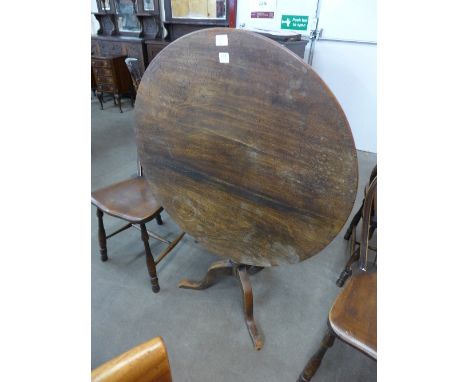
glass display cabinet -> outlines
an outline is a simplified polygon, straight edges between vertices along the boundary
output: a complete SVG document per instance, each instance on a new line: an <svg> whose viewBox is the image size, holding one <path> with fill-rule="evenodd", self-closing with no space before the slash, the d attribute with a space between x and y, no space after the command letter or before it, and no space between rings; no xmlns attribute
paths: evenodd
<svg viewBox="0 0 468 382"><path fill-rule="evenodd" d="M213 27L231 27L235 28L235 24L237 0L164 0L165 16L165 25L167 28L172 41L183 35L202 28Z"/></svg>
<svg viewBox="0 0 468 382"><path fill-rule="evenodd" d="M158 0L96 0L98 8L98 12L93 12L100 25L97 35L102 36L113 36L117 35L121 36L155 38L158 36L162 37L162 25Z"/></svg>

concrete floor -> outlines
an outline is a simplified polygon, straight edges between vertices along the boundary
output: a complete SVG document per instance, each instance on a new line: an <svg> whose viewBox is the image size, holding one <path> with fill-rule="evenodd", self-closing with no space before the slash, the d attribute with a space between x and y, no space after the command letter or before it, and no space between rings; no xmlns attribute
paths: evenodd
<svg viewBox="0 0 468 382"><path fill-rule="evenodd" d="M188 234L158 268L161 290L159 294L152 293L145 263L144 248L137 230L128 230L108 240L108 262L101 263L99 256L95 208L91 206L92 234L91 250L92 260L92 363L93 368L136 345L156 336L162 336L167 346L174 382L245 381L294 382L309 358L318 347L326 328L328 310L340 290L334 283L346 260L346 243L343 237L346 226L333 242L318 255L299 264L266 269L251 278L254 295L254 312L257 323L265 338L264 348L260 351L254 350L243 319L240 290L235 279L228 277L204 292L176 288L181 278L202 278L210 263L220 258L202 249ZM133 137L133 111L128 100L123 101L123 114L108 100L101 111L97 100L92 100L92 188L96 189L127 178L136 172L136 148ZM327 353L313 381L376 381L376 362L340 341L335 341L335 345ZM359 162L360 184L353 214L362 200L363 186L376 162L376 154L358 152ZM148 225L149 229L171 239L179 230L167 215L163 213L164 226L160 227L154 221ZM106 216L104 222L108 233L121 226L121 221ZM164 247L163 243L150 241L152 251L156 256Z"/></svg>

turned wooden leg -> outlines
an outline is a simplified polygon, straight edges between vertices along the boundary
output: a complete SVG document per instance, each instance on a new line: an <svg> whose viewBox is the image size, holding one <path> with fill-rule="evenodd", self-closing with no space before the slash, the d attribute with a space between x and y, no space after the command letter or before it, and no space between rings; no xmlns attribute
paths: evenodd
<svg viewBox="0 0 468 382"><path fill-rule="evenodd" d="M97 207L98 226L98 230L99 242L101 259L102 261L106 261L108 260L106 243L106 233L104 228L103 219L103 211L98 208Z"/></svg>
<svg viewBox="0 0 468 382"><path fill-rule="evenodd" d="M344 268L336 282L336 285L341 288L349 277L352 275L352 270L351 265L359 259L360 254L359 250L360 248L360 244L356 242L356 230L354 227L352 230L351 237L349 243L349 250L350 256Z"/></svg>
<svg viewBox="0 0 468 382"><path fill-rule="evenodd" d="M97 97L100 103L101 109L102 111L103 109L103 94L104 93L100 92L95 93L97 94Z"/></svg>
<svg viewBox="0 0 468 382"><path fill-rule="evenodd" d="M336 285L341 288L349 277L352 275L352 270L351 265L355 262L359 260L359 254L360 256L359 250L356 250L352 256L349 259L339 277L336 282Z"/></svg>
<svg viewBox="0 0 468 382"><path fill-rule="evenodd" d="M141 238L144 244L146 256L146 262L149 275L150 275L152 288L153 292L155 293L159 292L160 288L157 276L155 262L148 242L149 236L145 224L140 224L141 232Z"/></svg>
<svg viewBox="0 0 468 382"><path fill-rule="evenodd" d="M200 290L205 289L211 286L219 280L223 276L228 276L233 275L233 265L231 261L227 260L221 260L213 263L209 268L205 276L202 280L198 281L184 279L179 282L179 288Z"/></svg>
<svg viewBox="0 0 468 382"><path fill-rule="evenodd" d="M155 219L156 219L158 225L163 225L163 221L160 214L157 214Z"/></svg>
<svg viewBox="0 0 468 382"><path fill-rule="evenodd" d="M243 299L244 318L250 335L256 350L259 350L263 347L264 341L262 337L259 333L254 319L253 312L253 296L251 282L245 266L242 265L237 268L237 276L240 282L242 291Z"/></svg>
<svg viewBox="0 0 468 382"><path fill-rule="evenodd" d="M334 343L335 337L331 330L328 330L327 333L322 340L321 345L318 351L311 357L298 379L297 382L309 382L315 374L319 367L324 356L326 352Z"/></svg>

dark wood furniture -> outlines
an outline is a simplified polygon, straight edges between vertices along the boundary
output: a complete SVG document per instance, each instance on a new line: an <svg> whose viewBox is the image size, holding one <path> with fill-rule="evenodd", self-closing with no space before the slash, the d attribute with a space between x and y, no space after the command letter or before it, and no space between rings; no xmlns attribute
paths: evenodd
<svg viewBox="0 0 468 382"><path fill-rule="evenodd" d="M147 268L149 273L153 292L157 293L160 289L156 269L157 264L166 256L167 256L182 238L185 233L181 233L174 241L170 241L154 233L148 231L145 224L153 219L160 225L164 224L160 215L163 210L163 208L155 199L144 177L140 175L137 177L129 179L92 192L91 197L92 204L96 206L99 226L99 240L101 260L108 261L107 250L107 239L131 227L138 228L141 232L141 238L144 244ZM128 224L106 236L103 220L103 213L127 221ZM148 242L149 236L168 245L155 262Z"/></svg>
<svg viewBox="0 0 468 382"><path fill-rule="evenodd" d="M125 58L125 63L127 67L131 77L134 91L135 91L135 95L138 90L139 84L141 80L142 76L142 72L140 70L139 61L135 58Z"/></svg>
<svg viewBox="0 0 468 382"><path fill-rule="evenodd" d="M369 241L371 226L370 221L371 209L376 208L377 192L377 174L375 168L371 176L371 181L369 185L363 207L363 229L361 243L359 247L359 268L351 278L335 301L329 313L328 322L329 328L318 350L307 363L297 382L308 382L315 375L328 348L332 347L335 336L374 359L377 359L377 270L374 262L374 268L368 271L368 261ZM355 225L353 231L355 236Z"/></svg>
<svg viewBox="0 0 468 382"><path fill-rule="evenodd" d="M118 56L108 57L92 56L91 60L92 66L92 71L95 79L96 93L101 105L101 109L103 109L103 94L108 93L112 94L115 100L116 98L121 112L122 112L121 103L121 97L126 94L130 95L133 104L135 94L132 84L132 79L125 63L126 56Z"/></svg>
<svg viewBox="0 0 468 382"><path fill-rule="evenodd" d="M243 290L246 323L256 349L264 343L254 323L249 274L264 267L298 263L320 252L338 233L347 219L355 199L358 172L356 151L351 131L343 111L330 91L314 71L295 55L271 39L244 30L212 28L181 37L164 49L164 53L154 59L145 73L139 87L135 111L138 149L146 177L155 196L184 231L188 232L207 249L230 261L222 263L215 263L201 282L181 281L180 287L199 289L208 287L221 275L237 275ZM227 35L228 46L216 46L216 35ZM224 64L228 52L230 61Z"/></svg>
<svg viewBox="0 0 468 382"><path fill-rule="evenodd" d="M186 17L182 18L173 16L172 11L171 0L166 4L165 9L166 22L163 24L158 0L96 0L98 11L93 13L100 26L96 35L91 37L92 53L99 56L124 55L138 59L141 72L143 72L155 56L171 42L184 35L193 31L214 26L221 26L235 28L236 20L236 8L237 0L225 0L225 16L208 19L197 17ZM224 3L224 1L208 0L207 3Z"/></svg>
<svg viewBox="0 0 468 382"><path fill-rule="evenodd" d="M349 258L344 268L336 282L337 287L342 287L346 281L352 274L352 264L360 258L360 253L361 249L367 251L371 250L377 253L377 248L369 245L368 244L372 238L377 226L377 198L376 181L374 186L373 183L377 178L377 166L375 166L371 173L369 182L366 186L364 193L364 198L361 206L351 221L344 238L349 241L348 247L349 249ZM356 231L361 218L362 222L361 240L357 241L356 237L357 235Z"/></svg>
<svg viewBox="0 0 468 382"><path fill-rule="evenodd" d="M156 337L151 340L141 344L105 363L92 371L91 378L93 382L172 382L171 370L165 343L161 337Z"/></svg>
<svg viewBox="0 0 468 382"><path fill-rule="evenodd" d="M112 55L124 55L138 59L142 73L148 64L145 41L158 39L163 40L163 28L158 0L96 0L98 11L93 13L99 23L100 27L95 36L92 36L92 52L97 55L105 56Z"/></svg>
<svg viewBox="0 0 468 382"><path fill-rule="evenodd" d="M332 346L336 337L372 358L377 360L377 271L370 272L362 272L352 276L335 301L330 311L328 320L329 328L321 343L320 347L316 353L311 357L298 379L297 382L309 382L317 371L327 350Z"/></svg>
<svg viewBox="0 0 468 382"><path fill-rule="evenodd" d="M146 52L144 40L140 38L117 36L101 36L92 36L91 49L93 55L106 57L109 56L124 56L137 58L140 64L140 68L143 72L146 67Z"/></svg>
<svg viewBox="0 0 468 382"><path fill-rule="evenodd" d="M166 46L170 44L169 43L168 41L152 40L146 40L145 43L148 61L148 65Z"/></svg>

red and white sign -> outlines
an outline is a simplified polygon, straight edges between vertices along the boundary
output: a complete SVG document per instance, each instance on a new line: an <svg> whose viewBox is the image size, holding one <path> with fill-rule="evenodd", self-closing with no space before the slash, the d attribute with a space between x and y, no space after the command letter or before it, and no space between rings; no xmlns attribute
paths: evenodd
<svg viewBox="0 0 468 382"><path fill-rule="evenodd" d="M274 18L274 13L277 7L277 0L250 0L251 18Z"/></svg>
<svg viewBox="0 0 468 382"><path fill-rule="evenodd" d="M251 18L274 18L274 12L251 12Z"/></svg>

